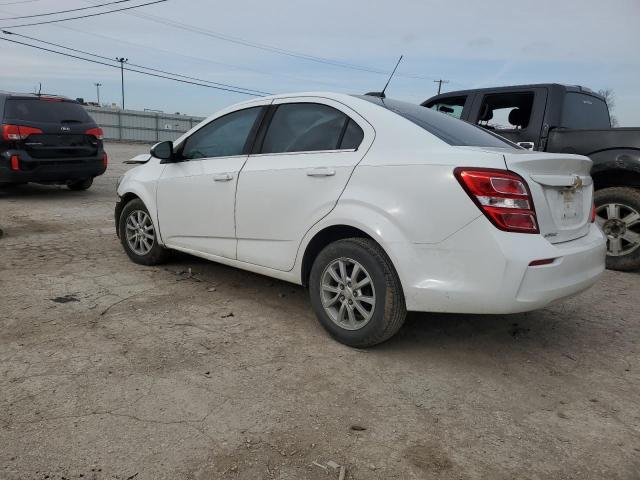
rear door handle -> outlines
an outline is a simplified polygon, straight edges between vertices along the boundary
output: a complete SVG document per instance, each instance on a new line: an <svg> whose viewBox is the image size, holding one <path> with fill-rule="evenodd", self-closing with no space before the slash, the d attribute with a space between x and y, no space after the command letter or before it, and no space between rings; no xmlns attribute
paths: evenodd
<svg viewBox="0 0 640 480"><path fill-rule="evenodd" d="M334 176L336 172L332 169L325 167L320 167L318 168L309 169L305 172L307 176L315 177Z"/></svg>
<svg viewBox="0 0 640 480"><path fill-rule="evenodd" d="M222 174L218 174L214 175L214 181L219 182L224 182L232 180L234 178L232 174L228 173L220 173Z"/></svg>

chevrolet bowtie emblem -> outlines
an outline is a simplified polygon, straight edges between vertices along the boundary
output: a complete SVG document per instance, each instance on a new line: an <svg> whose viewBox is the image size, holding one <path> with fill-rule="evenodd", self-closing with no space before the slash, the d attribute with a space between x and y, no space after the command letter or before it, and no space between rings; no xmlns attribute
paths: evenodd
<svg viewBox="0 0 640 480"><path fill-rule="evenodd" d="M575 190L582 187L583 186L583 182L580 176L576 176L573 183L570 187L571 189Z"/></svg>

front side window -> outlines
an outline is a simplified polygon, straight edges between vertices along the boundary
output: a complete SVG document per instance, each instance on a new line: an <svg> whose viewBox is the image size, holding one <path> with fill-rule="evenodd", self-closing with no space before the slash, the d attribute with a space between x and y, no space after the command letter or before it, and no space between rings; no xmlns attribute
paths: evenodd
<svg viewBox="0 0 640 480"><path fill-rule="evenodd" d="M465 96L458 97L453 97L440 99L430 104L426 107L439 112L444 113L459 119L461 118L464 107L467 97Z"/></svg>
<svg viewBox="0 0 640 480"><path fill-rule="evenodd" d="M262 107L254 107L231 113L214 120L197 131L186 140L181 156L186 159L196 159L240 155L247 154L246 144L250 134L257 120Z"/></svg>
<svg viewBox="0 0 640 480"><path fill-rule="evenodd" d="M529 124L533 106L534 98L534 93L529 92L523 93L515 93L493 94L484 97L477 122L481 126L489 130L519 130L526 129Z"/></svg>
<svg viewBox="0 0 640 480"><path fill-rule="evenodd" d="M357 148L362 140L362 131L359 126L343 113L336 109L326 105L311 103L293 103L279 105L274 114L264 139L261 153L274 153L334 150L344 148ZM354 124L350 129L350 123ZM343 142L347 146L342 146Z"/></svg>

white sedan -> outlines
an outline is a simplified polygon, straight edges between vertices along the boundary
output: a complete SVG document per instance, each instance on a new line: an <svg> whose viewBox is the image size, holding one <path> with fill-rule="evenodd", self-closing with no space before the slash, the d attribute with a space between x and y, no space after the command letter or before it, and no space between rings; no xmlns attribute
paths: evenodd
<svg viewBox="0 0 640 480"><path fill-rule="evenodd" d="M511 313L535 310L591 287L605 267L605 238L594 222L591 160L582 156L528 152L480 128L420 106L373 96L353 96L329 93L309 93L272 96L238 104L216 113L175 141L156 144L144 164L129 171L119 182L116 212L117 230L125 251L134 262L151 266L164 260L172 249L309 287L311 305L321 323L335 339L352 346L371 346L392 337L403 324L407 310L466 313Z"/></svg>

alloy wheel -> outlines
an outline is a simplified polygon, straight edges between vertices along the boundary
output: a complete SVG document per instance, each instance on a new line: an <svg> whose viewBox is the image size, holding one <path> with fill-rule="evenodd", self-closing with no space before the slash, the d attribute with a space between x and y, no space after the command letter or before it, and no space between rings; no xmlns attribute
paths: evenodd
<svg viewBox="0 0 640 480"><path fill-rule="evenodd" d="M153 248L155 241L155 233L153 224L148 213L142 210L132 210L128 216L126 222L126 239L129 246L134 253L140 256L147 255Z"/></svg>
<svg viewBox="0 0 640 480"><path fill-rule="evenodd" d="M376 294L371 276L360 263L352 259L343 257L331 262L324 270L321 277L320 294L323 306L330 319L337 325L346 330L358 330L364 327L372 319L376 303Z"/></svg>
<svg viewBox="0 0 640 480"><path fill-rule="evenodd" d="M615 203L607 203L596 208L596 221L607 237L607 254L611 256L621 256L626 255L636 250L640 245L640 213L634 209L626 205Z"/></svg>

